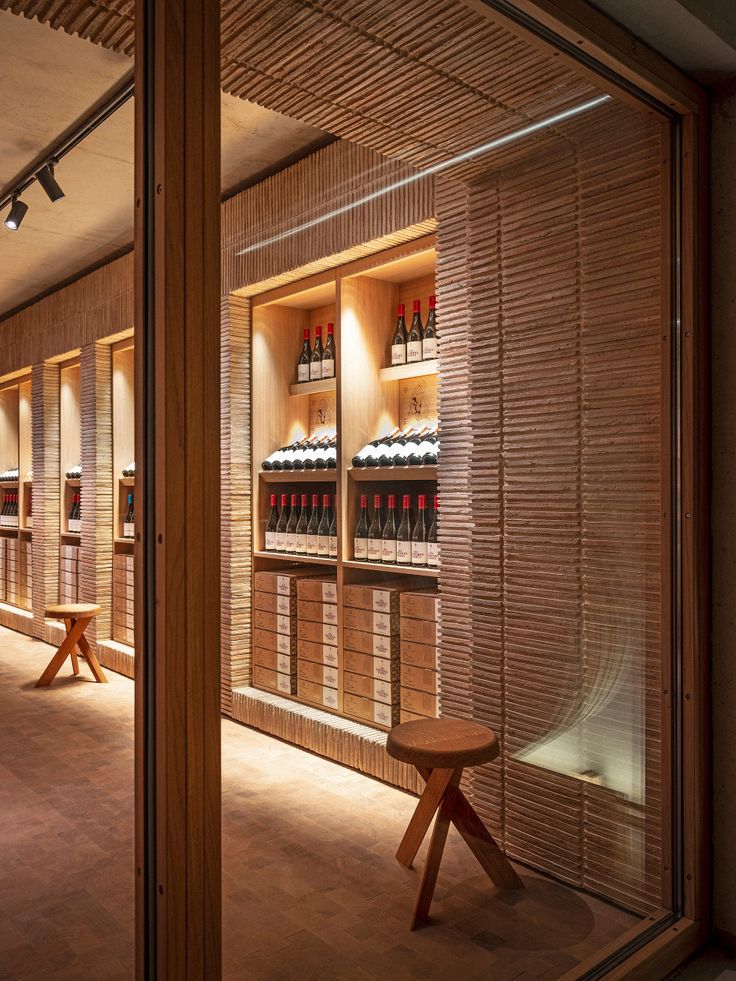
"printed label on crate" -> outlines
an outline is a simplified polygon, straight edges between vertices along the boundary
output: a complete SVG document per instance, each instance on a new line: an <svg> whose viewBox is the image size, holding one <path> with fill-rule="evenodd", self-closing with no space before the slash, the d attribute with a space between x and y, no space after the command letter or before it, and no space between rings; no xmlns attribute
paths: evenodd
<svg viewBox="0 0 736 981"><path fill-rule="evenodd" d="M391 614L387 613L381 613L373 612L373 632L376 634L380 634L386 636L390 636L392 632L392 621Z"/></svg>
<svg viewBox="0 0 736 981"><path fill-rule="evenodd" d="M291 611L291 597L277 594L276 609L279 614L286 615L290 615Z"/></svg>
<svg viewBox="0 0 736 981"><path fill-rule="evenodd" d="M372 607L374 612L389 612L391 605L391 594L385 590L374 589L372 592Z"/></svg>
<svg viewBox="0 0 736 981"><path fill-rule="evenodd" d="M322 598L323 602L337 604L337 586L336 582L327 581L323 581L322 586Z"/></svg>
<svg viewBox="0 0 736 981"><path fill-rule="evenodd" d="M277 636L276 646L279 653L291 653L290 637L284 634L279 633L275 635Z"/></svg>
<svg viewBox="0 0 736 981"><path fill-rule="evenodd" d="M288 635L291 633L291 620L290 616L278 615L276 620L277 626L276 628L278 633Z"/></svg>
<svg viewBox="0 0 736 981"><path fill-rule="evenodd" d="M336 688L323 687L323 705L336 709L338 705L338 694Z"/></svg>
<svg viewBox="0 0 736 981"><path fill-rule="evenodd" d="M384 658L389 658L391 654L391 637L377 634L373 634L373 656Z"/></svg>
<svg viewBox="0 0 736 981"><path fill-rule="evenodd" d="M278 671L284 674L290 674L292 661L291 657L282 653L276 653L277 660L276 662Z"/></svg>
<svg viewBox="0 0 736 981"><path fill-rule="evenodd" d="M407 541L396 541L396 560L398 564L407 565L411 563L411 543Z"/></svg>
<svg viewBox="0 0 736 981"><path fill-rule="evenodd" d="M335 667L338 665L338 648L327 645L323 645L322 649L323 655L323 660L325 664Z"/></svg>
<svg viewBox="0 0 736 981"><path fill-rule="evenodd" d="M372 539L368 539L367 549L368 561L373 562L380 562L382 559L382 543L381 539Z"/></svg>
<svg viewBox="0 0 736 981"><path fill-rule="evenodd" d="M277 678L277 684L279 691L289 694L291 693L291 679L290 675L278 673Z"/></svg>
<svg viewBox="0 0 736 981"><path fill-rule="evenodd" d="M322 637L325 644L333 646L336 646L338 641L338 632L336 624L323 624Z"/></svg>
<svg viewBox="0 0 736 981"><path fill-rule="evenodd" d="M432 360L438 358L438 346L436 337L432 337L423 339L423 348L422 350L423 360Z"/></svg>
<svg viewBox="0 0 736 981"><path fill-rule="evenodd" d="M431 567L439 567L439 547L438 543L427 543L427 564Z"/></svg>
<svg viewBox="0 0 736 981"><path fill-rule="evenodd" d="M323 684L332 688L337 688L338 684L338 676L337 669L334 667L325 665L322 672Z"/></svg>
<svg viewBox="0 0 736 981"><path fill-rule="evenodd" d="M368 560L368 540L364 538L354 538L354 559L358 561Z"/></svg>
<svg viewBox="0 0 736 981"><path fill-rule="evenodd" d="M390 680L391 676L391 662L387 659L379 657L373 657L373 674L377 679Z"/></svg>
<svg viewBox="0 0 736 981"><path fill-rule="evenodd" d="M305 364L298 364L298 383L307 382L310 380L310 364L309 363Z"/></svg>
<svg viewBox="0 0 736 981"><path fill-rule="evenodd" d="M323 606L323 621L329 623L336 625L338 617L337 606L330 603L328 603Z"/></svg>
<svg viewBox="0 0 736 981"><path fill-rule="evenodd" d="M374 705L374 721L378 724L388 727L392 726L393 718L392 707L389 705L376 702Z"/></svg>
<svg viewBox="0 0 736 981"><path fill-rule="evenodd" d="M422 361L422 341L407 341L407 363L416 363Z"/></svg>
<svg viewBox="0 0 736 981"><path fill-rule="evenodd" d="M384 703L391 704L393 700L393 694L391 685L379 679L374 679L373 684L373 694L374 700Z"/></svg>
<svg viewBox="0 0 736 981"><path fill-rule="evenodd" d="M427 553L427 542L411 542L411 564L418 566L426 566L428 558Z"/></svg>
<svg viewBox="0 0 736 981"><path fill-rule="evenodd" d="M289 596L291 593L291 577L279 575L277 578L277 594Z"/></svg>
<svg viewBox="0 0 736 981"><path fill-rule="evenodd" d="M392 365L402 365L406 363L406 345L402 344L398 344L396 345L392 345L391 352L391 361Z"/></svg>

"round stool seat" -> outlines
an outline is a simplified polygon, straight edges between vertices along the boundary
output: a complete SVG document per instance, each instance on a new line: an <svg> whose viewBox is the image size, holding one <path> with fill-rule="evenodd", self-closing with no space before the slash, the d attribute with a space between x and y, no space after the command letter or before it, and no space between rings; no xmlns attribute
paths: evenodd
<svg viewBox="0 0 736 981"><path fill-rule="evenodd" d="M51 619L84 619L93 618L101 612L101 607L95 604L73 603L68 604L60 604L47 607L45 613L45 617Z"/></svg>
<svg viewBox="0 0 736 981"><path fill-rule="evenodd" d="M386 748L389 755L396 759L419 767L449 769L479 765L495 759L499 754L498 740L494 732L487 727L471 721L448 718L410 721L394 727L388 734Z"/></svg>

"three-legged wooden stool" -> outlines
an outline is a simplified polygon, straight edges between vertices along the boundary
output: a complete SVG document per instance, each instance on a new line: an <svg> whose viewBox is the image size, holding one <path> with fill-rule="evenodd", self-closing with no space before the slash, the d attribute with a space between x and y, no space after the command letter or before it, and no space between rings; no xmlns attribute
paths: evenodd
<svg viewBox="0 0 736 981"><path fill-rule="evenodd" d="M459 787L464 768L488 762L499 756L499 745L495 733L487 727L469 721L453 719L429 719L408 722L394 727L388 734L386 751L393 758L414 765L427 783L396 854L397 860L409 869L433 818L437 814L411 924L411 930L427 920L450 823L454 825L486 873L496 886L507 889L521 889L523 885L513 868Z"/></svg>
<svg viewBox="0 0 736 981"><path fill-rule="evenodd" d="M91 604L62 604L48 607L45 613L46 618L63 620L66 627L67 635L37 682L35 687L45 687L50 685L67 657L71 656L72 668L75 675L79 675L78 653L85 658L97 683L106 683L107 679L97 659L84 635L84 631L93 618L101 612L101 607Z"/></svg>

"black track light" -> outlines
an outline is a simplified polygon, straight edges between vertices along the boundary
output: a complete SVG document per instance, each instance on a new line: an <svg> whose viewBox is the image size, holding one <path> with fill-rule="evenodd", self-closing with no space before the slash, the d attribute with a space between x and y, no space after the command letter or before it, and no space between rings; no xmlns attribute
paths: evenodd
<svg viewBox="0 0 736 981"><path fill-rule="evenodd" d="M52 203L57 201L64 197L64 193L57 182L54 177L54 162L50 162L35 174L37 180Z"/></svg>
<svg viewBox="0 0 736 981"><path fill-rule="evenodd" d="M10 210L4 221L5 226L12 231L18 230L28 210L28 206L16 196L13 197Z"/></svg>

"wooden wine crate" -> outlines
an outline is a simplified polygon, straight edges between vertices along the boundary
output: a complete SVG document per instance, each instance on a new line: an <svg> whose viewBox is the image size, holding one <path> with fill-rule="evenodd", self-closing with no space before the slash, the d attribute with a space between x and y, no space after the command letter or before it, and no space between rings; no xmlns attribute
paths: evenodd
<svg viewBox="0 0 736 981"><path fill-rule="evenodd" d="M399 616L387 612L375 612L370 609L362 609L350 607L345 607L343 613L345 628L385 636L392 636L399 633Z"/></svg>
<svg viewBox="0 0 736 981"><path fill-rule="evenodd" d="M399 666L396 659L375 657L371 654L360 653L346 648L343 654L345 672L349 672L386 681L398 681L400 673Z"/></svg>
<svg viewBox="0 0 736 981"><path fill-rule="evenodd" d="M318 602L333 604L337 604L337 586L336 577L315 576L302 578L298 580L297 589L297 593L299 600Z"/></svg>
<svg viewBox="0 0 736 981"><path fill-rule="evenodd" d="M337 667L297 658L297 675L300 681L302 680L320 685L338 689L339 677Z"/></svg>
<svg viewBox="0 0 736 981"><path fill-rule="evenodd" d="M296 612L296 598L292 595L286 595L275 592L268 592L256 589L254 592L254 609L289 616L293 616Z"/></svg>
<svg viewBox="0 0 736 981"><path fill-rule="evenodd" d="M377 657L390 659L397 656L399 652L399 639L398 635L387 636L349 628L346 625L343 635L344 648L361 653L369 654Z"/></svg>
<svg viewBox="0 0 736 981"><path fill-rule="evenodd" d="M343 676L344 692L363 697L392 706L398 706L399 700L399 683L345 671Z"/></svg>
<svg viewBox="0 0 736 981"><path fill-rule="evenodd" d="M329 686L324 686L320 684L301 679L297 681L297 693L301 699L315 705L335 710L338 708L338 694L337 689Z"/></svg>
<svg viewBox="0 0 736 981"><path fill-rule="evenodd" d="M403 583L383 584L378 585L364 584L346 584L344 588L344 606L381 613L387 613L398 614L400 607L399 602L403 591L406 587Z"/></svg>
<svg viewBox="0 0 736 981"><path fill-rule="evenodd" d="M400 612L403 617L439 622L439 597L435 589L425 591L408 591L401 594L400 603Z"/></svg>
<svg viewBox="0 0 736 981"><path fill-rule="evenodd" d="M295 656L296 652L296 636L284 634L262 628L256 627L254 631L254 642L255 646L266 650L288 655Z"/></svg>
<svg viewBox="0 0 736 981"><path fill-rule="evenodd" d="M255 664L261 667L283 674L296 674L297 666L296 657L273 650L255 647L253 655Z"/></svg>
<svg viewBox="0 0 736 981"><path fill-rule="evenodd" d="M402 662L400 675L402 687L415 690L433 695L437 695L438 691L438 671L427 668L423 668L408 664Z"/></svg>
<svg viewBox="0 0 736 981"><path fill-rule="evenodd" d="M266 668L256 664L253 669L253 678L255 686L263 689L281 694L292 695L295 693L295 688L296 680L294 675L290 673L281 673L277 671Z"/></svg>
<svg viewBox="0 0 736 981"><path fill-rule="evenodd" d="M304 660L313 661L317 663L337 667L339 662L339 655L337 647L331 645L299 639L297 642L297 649L299 658Z"/></svg>
<svg viewBox="0 0 736 981"><path fill-rule="evenodd" d="M386 730L391 728L398 722L400 711L398 705L391 705L349 693L345 693L343 703L343 709L345 714Z"/></svg>
<svg viewBox="0 0 736 981"><path fill-rule="evenodd" d="M337 625L338 621L338 607L335 603L313 602L299 599L297 606L297 614L299 618L308 621Z"/></svg>

